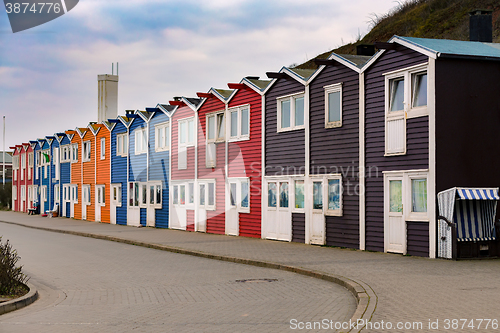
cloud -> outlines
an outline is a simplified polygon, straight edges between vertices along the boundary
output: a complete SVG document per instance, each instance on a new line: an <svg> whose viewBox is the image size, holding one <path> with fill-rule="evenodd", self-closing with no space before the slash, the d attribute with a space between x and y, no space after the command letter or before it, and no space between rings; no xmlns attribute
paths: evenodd
<svg viewBox="0 0 500 333"><path fill-rule="evenodd" d="M266 71L276 71L293 63L300 63L341 44L354 39L360 27L365 29L368 16L371 12L384 13L395 4L392 0L374 1L361 0L349 1L316 0L308 1L214 0L210 1L116 0L86 0L62 17L36 28L14 34L0 33L0 101L3 112L7 115L8 133L6 146L12 145L67 129L84 126L97 119L97 75L111 72L111 63L120 62L119 112L128 109L141 109L170 101L174 95L194 96L198 91L207 92L211 87L225 88L228 82L239 82L242 77L250 75L264 76ZM8 26L2 20L0 30Z"/></svg>

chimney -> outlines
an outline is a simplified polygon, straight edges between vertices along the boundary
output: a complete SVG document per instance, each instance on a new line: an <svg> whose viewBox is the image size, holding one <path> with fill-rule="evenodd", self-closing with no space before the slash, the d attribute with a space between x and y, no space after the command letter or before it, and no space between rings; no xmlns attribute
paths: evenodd
<svg viewBox="0 0 500 333"><path fill-rule="evenodd" d="M99 123L106 120L116 118L118 114L118 75L113 75L105 74L103 75L98 75L98 121Z"/></svg>
<svg viewBox="0 0 500 333"><path fill-rule="evenodd" d="M470 41L486 42L491 43L492 41L492 10L484 10L478 9L473 11L469 12L470 20Z"/></svg>
<svg viewBox="0 0 500 333"><path fill-rule="evenodd" d="M360 44L356 46L356 53L357 55L368 56L373 56L375 53L375 46L372 44Z"/></svg>

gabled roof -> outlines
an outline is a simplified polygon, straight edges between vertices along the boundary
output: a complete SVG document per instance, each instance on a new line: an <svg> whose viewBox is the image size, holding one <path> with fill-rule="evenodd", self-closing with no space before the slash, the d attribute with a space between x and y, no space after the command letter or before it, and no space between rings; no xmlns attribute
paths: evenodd
<svg viewBox="0 0 500 333"><path fill-rule="evenodd" d="M198 109L203 103L206 99L200 98L192 98L182 97L181 100L189 107L195 112L197 112Z"/></svg>
<svg viewBox="0 0 500 333"><path fill-rule="evenodd" d="M137 110L136 113L137 114L146 122L147 122L154 116L154 112L142 111Z"/></svg>
<svg viewBox="0 0 500 333"><path fill-rule="evenodd" d="M124 125L124 126L128 128L131 125L135 118L130 118L126 116L118 116L117 119L121 121Z"/></svg>
<svg viewBox="0 0 500 333"><path fill-rule="evenodd" d="M97 134L99 131L104 125L100 124L93 123L89 123L88 127L94 135L98 135Z"/></svg>
<svg viewBox="0 0 500 333"><path fill-rule="evenodd" d="M111 132L116 125L116 122L112 122L109 120L104 120L106 121L102 121L102 124Z"/></svg>
<svg viewBox="0 0 500 333"><path fill-rule="evenodd" d="M448 40L444 39L433 39L409 37L405 37L393 36L389 42L394 42L412 48L418 48L418 51L427 51L436 55L436 57L445 57L449 56L469 58L480 58L494 60L500 60L500 44L496 43L473 42L469 41Z"/></svg>
<svg viewBox="0 0 500 333"><path fill-rule="evenodd" d="M272 81L273 80L264 80L253 78L244 78L239 82L247 84L250 88L252 88L258 92L261 93L265 90Z"/></svg>
<svg viewBox="0 0 500 333"><path fill-rule="evenodd" d="M388 42L391 43L396 43L428 56L434 59L440 58L458 58L476 60L489 60L500 61L500 43L489 43L468 41L464 41L441 39L434 39L410 37L402 37L394 35ZM380 50L363 66L362 71L366 70L369 67L386 51L384 50Z"/></svg>
<svg viewBox="0 0 500 333"><path fill-rule="evenodd" d="M236 90L233 89L229 90L212 88L209 91L209 93L218 98L221 102L226 103L229 101L236 91Z"/></svg>
<svg viewBox="0 0 500 333"><path fill-rule="evenodd" d="M305 81L306 81L313 75L316 70L307 69L289 68L285 68L293 72L298 75Z"/></svg>
<svg viewBox="0 0 500 333"><path fill-rule="evenodd" d="M80 138L84 139L83 138L88 130L90 129L86 127L84 128L78 128L77 126L76 130L80 137Z"/></svg>
<svg viewBox="0 0 500 333"><path fill-rule="evenodd" d="M172 113L176 110L177 106L175 106L167 104L157 104L157 108L158 108L168 115L170 117Z"/></svg>

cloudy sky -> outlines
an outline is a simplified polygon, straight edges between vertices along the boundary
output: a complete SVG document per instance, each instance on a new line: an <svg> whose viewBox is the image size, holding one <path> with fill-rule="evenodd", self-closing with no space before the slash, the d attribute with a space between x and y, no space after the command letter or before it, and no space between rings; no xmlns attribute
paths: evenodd
<svg viewBox="0 0 500 333"><path fill-rule="evenodd" d="M207 92L211 87L227 89L227 82L239 82L242 77L251 75L265 77L265 71L278 71L281 67L303 62L321 53L354 40L359 33L366 35L371 15L385 13L398 4L393 0L204 0L80 0L77 6L65 15L40 26L13 34L5 10L0 9L0 115L6 115L6 150L10 146L69 129L86 126L97 119L97 74L111 74L111 64L119 61L119 113L123 114L125 109L142 109L168 102L174 96L195 96L196 92Z"/></svg>

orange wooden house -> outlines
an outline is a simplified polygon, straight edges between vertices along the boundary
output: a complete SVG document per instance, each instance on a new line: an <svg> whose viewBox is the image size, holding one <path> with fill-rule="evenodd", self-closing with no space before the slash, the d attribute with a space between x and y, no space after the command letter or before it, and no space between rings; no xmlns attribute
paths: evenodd
<svg viewBox="0 0 500 333"><path fill-rule="evenodd" d="M94 171L96 169L94 183L94 192L95 221L101 222L110 223L110 169L111 151L110 146L111 138L109 128L103 124L90 124L89 128L95 136L95 143L91 152L95 164Z"/></svg>

